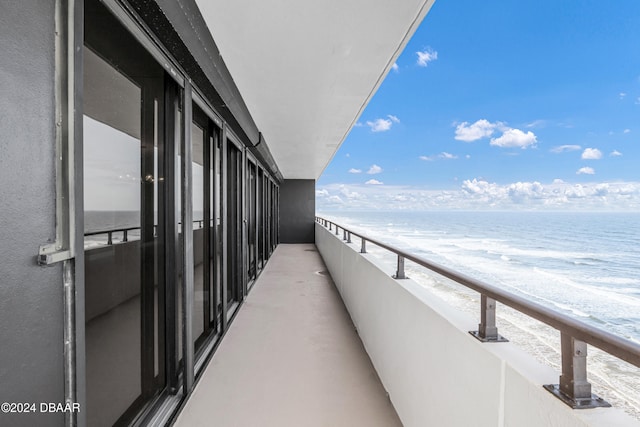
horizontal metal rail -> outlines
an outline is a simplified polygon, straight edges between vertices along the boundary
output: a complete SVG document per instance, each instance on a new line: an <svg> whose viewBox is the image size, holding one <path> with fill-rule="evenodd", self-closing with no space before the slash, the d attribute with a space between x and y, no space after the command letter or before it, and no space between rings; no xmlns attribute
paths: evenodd
<svg viewBox="0 0 640 427"><path fill-rule="evenodd" d="M83 235L85 236L107 235L107 245L113 245L113 233L122 233L123 235L121 243L128 242L128 232L134 230L139 230L141 227L130 227L126 228L121 228L101 231L97 231L87 232ZM154 228L155 231L155 225Z"/></svg>
<svg viewBox="0 0 640 427"><path fill-rule="evenodd" d="M366 241L398 255L398 269L394 277L400 279L404 278L404 261L408 260L450 279L481 294L481 320L478 331L470 332L483 342L496 342L505 341L497 332L495 321L495 301L500 302L561 332L562 372L560 379L560 386L549 385L544 387L575 408L581 408L610 405L591 393L590 385L586 380L586 347L585 343L590 344L616 357L640 368L640 345L601 329L578 320L500 288L468 276L451 269L378 240L361 234L321 217L316 217L316 222L330 229L342 229L349 243L353 235L361 239L361 253L366 253ZM581 366L585 367L579 373L575 370Z"/></svg>
<svg viewBox="0 0 640 427"><path fill-rule="evenodd" d="M85 237L90 236L107 235L107 245L113 245L113 234L122 233L123 237L120 241L122 243L128 242L128 232L134 230L139 230L142 228L138 226L137 227L115 228L117 229L102 230L86 232L84 234ZM204 220L194 220L192 224L198 224L198 228L203 228L204 224ZM157 225L154 225L154 238L157 234ZM213 218L211 221L211 225L213 225ZM180 221L177 225L181 225Z"/></svg>

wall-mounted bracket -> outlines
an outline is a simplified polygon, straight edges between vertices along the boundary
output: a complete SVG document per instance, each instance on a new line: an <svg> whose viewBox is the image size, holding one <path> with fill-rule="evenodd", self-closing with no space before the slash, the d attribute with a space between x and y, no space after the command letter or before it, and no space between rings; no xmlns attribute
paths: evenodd
<svg viewBox="0 0 640 427"><path fill-rule="evenodd" d="M38 264L43 266L50 265L60 262L68 260L73 258L73 255L70 250L63 250L59 248L56 244L48 244L40 246L37 258Z"/></svg>
<svg viewBox="0 0 640 427"><path fill-rule="evenodd" d="M41 245L38 252L37 261L39 265L49 265L70 259L75 256L75 193L74 176L75 152L74 145L77 134L75 127L76 111L75 99L76 81L75 65L77 60L75 45L77 41L72 29L75 21L75 2L71 0L58 0L55 4L56 13L55 18L55 62L55 104L56 108L55 147L56 162L55 167L56 191L56 231L55 242Z"/></svg>
<svg viewBox="0 0 640 427"><path fill-rule="evenodd" d="M509 340L502 336L498 334L497 336L493 337L482 337L479 332L480 331L469 331L469 335L470 334L480 341L484 343L492 343L505 342L509 342Z"/></svg>
<svg viewBox="0 0 640 427"><path fill-rule="evenodd" d="M601 407L611 407L611 405L603 399L592 393L590 397L582 398L572 398L564 393L560 389L560 385L556 384L548 384L543 386L544 388L573 409L585 409Z"/></svg>

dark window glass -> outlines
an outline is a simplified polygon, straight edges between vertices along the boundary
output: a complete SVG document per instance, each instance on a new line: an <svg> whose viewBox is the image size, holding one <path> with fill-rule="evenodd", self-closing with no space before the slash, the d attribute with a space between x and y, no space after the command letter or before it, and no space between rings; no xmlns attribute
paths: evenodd
<svg viewBox="0 0 640 427"><path fill-rule="evenodd" d="M247 198L247 233L248 279L251 280L255 279L257 270L256 255L256 189L256 165L250 162L248 164Z"/></svg>
<svg viewBox="0 0 640 427"><path fill-rule="evenodd" d="M205 238L205 232L209 225L205 223L204 199L205 179L204 157L205 145L205 130L194 121L191 129L192 151L192 164L191 168L192 180L192 197L193 219L192 229L193 235L193 251L194 287L192 330L194 340L198 340L205 332L205 319L204 315L205 297L205 276L208 276L208 270L205 258L207 250Z"/></svg>
<svg viewBox="0 0 640 427"><path fill-rule="evenodd" d="M242 213L242 184L241 180L242 164L242 154L231 141L227 141L228 146L227 157L227 231L227 244L228 262L227 267L228 277L226 278L227 294L227 303L230 305L241 300L242 284L242 227L241 215Z"/></svg>
<svg viewBox="0 0 640 427"><path fill-rule="evenodd" d="M87 423L92 426L105 426L129 422L164 386L164 253L162 219L163 170L160 160L164 142L161 123L164 112L164 71L99 2L86 1L85 8L83 159L84 163L85 284Z"/></svg>

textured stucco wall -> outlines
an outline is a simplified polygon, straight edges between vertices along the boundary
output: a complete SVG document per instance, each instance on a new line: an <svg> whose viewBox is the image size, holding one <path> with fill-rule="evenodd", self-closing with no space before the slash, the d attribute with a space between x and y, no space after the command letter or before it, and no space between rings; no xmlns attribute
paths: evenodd
<svg viewBox="0 0 640 427"><path fill-rule="evenodd" d="M314 234L315 212L315 180L285 180L280 188L280 243L313 243L315 240Z"/></svg>
<svg viewBox="0 0 640 427"><path fill-rule="evenodd" d="M37 265L36 256L39 245L55 239L54 118L54 1L25 0L21 1L3 1L0 7L0 253L0 402L64 402L63 369L62 274L60 265L45 268ZM62 425L63 414L0 414L0 426Z"/></svg>

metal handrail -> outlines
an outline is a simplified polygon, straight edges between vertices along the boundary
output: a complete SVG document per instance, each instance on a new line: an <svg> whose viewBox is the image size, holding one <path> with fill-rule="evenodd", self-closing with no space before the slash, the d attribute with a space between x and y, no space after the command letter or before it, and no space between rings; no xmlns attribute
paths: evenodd
<svg viewBox="0 0 640 427"><path fill-rule="evenodd" d="M128 232L132 230L137 230L142 227L127 227L129 228L110 229L112 230L96 231L88 232L84 233L85 238L87 236L101 235L106 234L107 236L107 245L113 245L113 233L117 233L122 232L123 236L121 243L128 242ZM155 230L155 225L154 228Z"/></svg>
<svg viewBox="0 0 640 427"><path fill-rule="evenodd" d="M351 237L356 236L361 239L361 253L366 253L366 243L368 242L396 254L398 258L398 268L394 277L398 279L404 279L404 260L406 259L452 280L481 294L481 320L478 331L471 333L483 342L496 342L505 341L497 332L495 321L495 301L500 302L528 316L538 320L561 332L562 372L559 386L545 385L547 389L575 408L580 408L609 405L591 393L590 385L586 379L586 344L590 344L616 357L640 368L640 344L625 339L599 328L590 325L493 285L481 281L380 241L354 231L324 218L317 216L315 221L331 230L334 226L336 236L339 228L343 230L343 238L347 243L351 243Z"/></svg>
<svg viewBox="0 0 640 427"><path fill-rule="evenodd" d="M131 227L121 228L106 230L93 231L84 233L84 236L107 235L107 245L113 245L113 234L123 232L123 239L119 242L123 243L128 242L128 232L134 230L138 230L142 228L138 226L136 227ZM203 228L205 220L192 220L193 224L198 224L199 228ZM156 236L157 226L158 225L154 225L154 237ZM178 222L178 226L182 224L181 222ZM213 222L213 219L209 220Z"/></svg>

